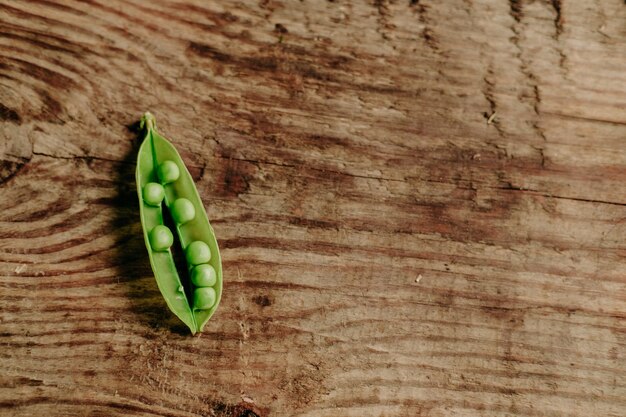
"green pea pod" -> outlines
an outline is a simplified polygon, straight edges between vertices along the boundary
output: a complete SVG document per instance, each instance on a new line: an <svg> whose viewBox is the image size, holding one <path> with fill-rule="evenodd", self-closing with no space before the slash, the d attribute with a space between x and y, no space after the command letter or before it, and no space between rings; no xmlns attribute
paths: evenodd
<svg viewBox="0 0 626 417"><path fill-rule="evenodd" d="M138 153L136 179L141 221L146 245L157 284L170 310L189 327L192 333L201 332L207 322L215 311L221 298L222 288L222 270L218 244L193 180L180 156L172 144L157 132L155 118L148 112L141 118L141 127L146 129L146 134ZM191 278L189 284L194 299L189 300L185 292L183 284L176 268L170 248L173 243L173 236L163 219L163 203L175 222L176 230L187 260L188 274Z"/></svg>

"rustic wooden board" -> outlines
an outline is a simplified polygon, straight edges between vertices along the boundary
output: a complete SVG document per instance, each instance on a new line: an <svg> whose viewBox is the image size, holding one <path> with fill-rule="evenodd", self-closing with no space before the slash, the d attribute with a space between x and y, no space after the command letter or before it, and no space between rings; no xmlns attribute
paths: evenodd
<svg viewBox="0 0 626 417"><path fill-rule="evenodd" d="M622 0L582 1L547 0L277 1L98 1L0 0L0 415L5 416L563 416L626 416L626 7ZM131 128L146 109L156 114L161 131L179 148L195 179L221 244L225 275L224 299L203 335L192 338L167 310L152 277L140 229L133 174L138 135Z"/></svg>

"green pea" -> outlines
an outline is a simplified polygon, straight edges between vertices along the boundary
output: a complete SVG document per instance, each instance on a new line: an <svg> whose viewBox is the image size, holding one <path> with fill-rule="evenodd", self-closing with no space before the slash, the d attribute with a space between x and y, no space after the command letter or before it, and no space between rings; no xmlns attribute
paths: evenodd
<svg viewBox="0 0 626 417"><path fill-rule="evenodd" d="M158 251L165 251L169 249L173 243L173 237L172 233L169 228L163 225L157 225L151 230L150 235L150 244L153 250Z"/></svg>
<svg viewBox="0 0 626 417"><path fill-rule="evenodd" d="M201 241L195 241L190 243L186 249L186 258L188 263L192 265L196 265L208 263L211 258L211 252L209 246L205 242Z"/></svg>
<svg viewBox="0 0 626 417"><path fill-rule="evenodd" d="M148 204L152 206L157 206L161 203L165 196L164 189L162 185L158 183L150 182L145 185L143 189L143 200Z"/></svg>
<svg viewBox="0 0 626 417"><path fill-rule="evenodd" d="M190 174L175 147L157 131L155 118L149 112L142 117L140 126L145 128L146 133L137 155L136 181L140 216L146 247L157 285L169 309L183 322L188 326L192 333L201 332L216 310L221 298L223 284L220 253L216 237L207 217L201 198ZM186 291L172 254L169 249L173 244L173 235L174 229L178 236L177 240L185 251L188 267L191 271L191 294ZM168 210L177 226L171 230L166 227L164 221L164 210ZM178 227L184 223L186 227Z"/></svg>
<svg viewBox="0 0 626 417"><path fill-rule="evenodd" d="M180 176L180 170L177 164L171 160L167 160L160 164L157 170L157 174L162 183L166 184L171 183L177 180Z"/></svg>
<svg viewBox="0 0 626 417"><path fill-rule="evenodd" d="M194 286L199 287L212 287L216 282L216 271L211 265L207 264L201 264L193 268L191 276L191 280Z"/></svg>
<svg viewBox="0 0 626 417"><path fill-rule="evenodd" d="M193 204L188 199L184 198L179 198L175 200L171 207L171 213L173 218L177 224L184 224L194 219L195 217L195 208Z"/></svg>
<svg viewBox="0 0 626 417"><path fill-rule="evenodd" d="M194 309L205 310L210 309L215 304L216 298L216 293L214 289L210 287L205 287L201 288L196 288L194 291Z"/></svg>

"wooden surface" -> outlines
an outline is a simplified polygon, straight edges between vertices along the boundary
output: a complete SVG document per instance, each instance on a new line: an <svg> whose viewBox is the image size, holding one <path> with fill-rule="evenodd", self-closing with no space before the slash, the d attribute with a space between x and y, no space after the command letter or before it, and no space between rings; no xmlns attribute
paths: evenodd
<svg viewBox="0 0 626 417"><path fill-rule="evenodd" d="M103 1L1 0L0 9L0 416L29 416L621 416L626 415L626 6L622 0L280 1ZM177 146L195 178L223 252L225 284L222 304L202 335L193 338L167 310L153 279L139 226L134 177L137 134L132 127L146 109L156 114L161 131Z"/></svg>

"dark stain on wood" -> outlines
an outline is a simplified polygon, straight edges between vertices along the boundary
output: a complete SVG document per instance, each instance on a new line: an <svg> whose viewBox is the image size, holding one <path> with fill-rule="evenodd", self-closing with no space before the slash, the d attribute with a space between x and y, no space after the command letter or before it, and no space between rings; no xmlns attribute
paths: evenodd
<svg viewBox="0 0 626 417"><path fill-rule="evenodd" d="M226 53L208 44L193 41L188 44L187 50L192 54L201 57L208 58L219 63L235 67L240 70L245 70L255 72L266 72L278 75L294 74L304 78L322 81L332 81L336 78L326 68L336 70L349 61L349 57L319 54L315 60L323 65L318 65L305 58L307 52L295 46L281 45L265 48L255 56L238 56Z"/></svg>
<svg viewBox="0 0 626 417"><path fill-rule="evenodd" d="M265 295L258 295L253 298L254 303L260 306L261 307L267 307L272 305L272 301L269 296Z"/></svg>
<svg viewBox="0 0 626 417"><path fill-rule="evenodd" d="M267 410L263 410L254 404L249 402L242 401L236 405L218 402L213 405L213 411L216 417L267 417L269 415Z"/></svg>
<svg viewBox="0 0 626 417"><path fill-rule="evenodd" d="M276 23L274 28L274 32L281 34L285 34L289 32L288 31L286 27L282 24L280 23Z"/></svg>
<svg viewBox="0 0 626 417"><path fill-rule="evenodd" d="M220 175L214 183L217 188L215 191L217 195L227 197L236 197L247 192L250 187L250 182L253 178L258 168L253 163L246 161L231 159L222 159L221 167L222 171Z"/></svg>
<svg viewBox="0 0 626 417"><path fill-rule="evenodd" d="M0 104L0 121L7 121L20 125L22 121L22 120L19 114L14 110L8 107L1 103Z"/></svg>

